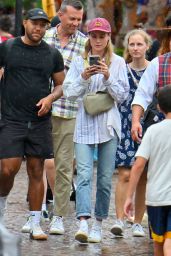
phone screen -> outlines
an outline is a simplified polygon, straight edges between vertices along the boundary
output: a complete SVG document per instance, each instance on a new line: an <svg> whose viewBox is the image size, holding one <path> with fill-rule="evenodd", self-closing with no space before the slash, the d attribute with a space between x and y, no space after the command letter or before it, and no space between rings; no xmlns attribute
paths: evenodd
<svg viewBox="0 0 171 256"><path fill-rule="evenodd" d="M100 56L96 55L93 55L89 56L89 64L90 66L95 65L99 65L98 61L100 60Z"/></svg>

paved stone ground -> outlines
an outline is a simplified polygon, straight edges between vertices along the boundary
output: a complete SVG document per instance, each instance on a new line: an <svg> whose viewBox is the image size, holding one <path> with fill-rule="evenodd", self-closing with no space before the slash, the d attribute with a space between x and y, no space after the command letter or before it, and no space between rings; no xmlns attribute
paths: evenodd
<svg viewBox="0 0 171 256"><path fill-rule="evenodd" d="M74 204L75 203L71 202L71 206L70 217L66 218L64 221L66 233L62 236L55 236L49 235L48 240L46 241L36 241L30 240L28 234L22 234L20 231L23 224L25 223L28 212L28 206L26 201L27 185L27 177L25 169L25 163L23 163L22 167L19 173L16 178L14 186L12 190L8 199L8 208L5 216L5 220L7 228L12 232L21 237L21 255L24 256L74 256L107 256L111 255L120 256L136 256L145 255L152 256L152 243L148 237L148 228L145 228L146 234L146 238L133 238L131 234L131 230L129 226L126 230L123 238L115 238L110 232L110 228L112 225L115 217L114 204L114 189L117 175L113 175L113 189L109 217L108 219L104 221L103 241L99 244L93 244L81 245L77 243L74 239L74 235L78 228L77 224L77 220L75 218ZM48 232L48 223L43 223L43 229ZM90 227L93 220L90 220ZM95 190L94 193L95 196Z"/></svg>

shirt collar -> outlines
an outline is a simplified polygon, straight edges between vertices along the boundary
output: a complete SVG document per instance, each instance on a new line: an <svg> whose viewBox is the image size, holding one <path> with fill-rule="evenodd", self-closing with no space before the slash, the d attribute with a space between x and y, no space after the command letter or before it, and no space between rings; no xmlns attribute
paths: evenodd
<svg viewBox="0 0 171 256"><path fill-rule="evenodd" d="M76 32L69 37L69 39L74 40L75 39L78 32L76 29ZM58 32L58 28L60 24L59 24L55 27L56 35L56 37L59 33Z"/></svg>

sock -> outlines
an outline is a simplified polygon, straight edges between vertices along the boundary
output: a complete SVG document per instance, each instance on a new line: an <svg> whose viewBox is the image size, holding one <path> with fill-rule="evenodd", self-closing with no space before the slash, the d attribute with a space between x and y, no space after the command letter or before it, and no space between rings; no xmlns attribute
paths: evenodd
<svg viewBox="0 0 171 256"><path fill-rule="evenodd" d="M34 225L34 224L37 225L40 223L41 211L30 211L31 220L31 224Z"/></svg>
<svg viewBox="0 0 171 256"><path fill-rule="evenodd" d="M88 226L87 220L83 219L84 220L80 220L80 225L84 225Z"/></svg>
<svg viewBox="0 0 171 256"><path fill-rule="evenodd" d="M3 218L4 212L6 208L6 204L7 196L3 197L0 196L0 218Z"/></svg>
<svg viewBox="0 0 171 256"><path fill-rule="evenodd" d="M46 203L43 203L42 205L42 209L40 210L45 211L47 210Z"/></svg>

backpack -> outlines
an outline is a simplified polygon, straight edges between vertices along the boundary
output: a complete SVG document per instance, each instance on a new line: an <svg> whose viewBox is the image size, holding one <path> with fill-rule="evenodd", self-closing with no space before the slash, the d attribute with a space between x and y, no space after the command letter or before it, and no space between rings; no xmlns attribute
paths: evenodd
<svg viewBox="0 0 171 256"><path fill-rule="evenodd" d="M160 113L157 106L158 104L157 96L156 93L153 97L153 100L151 104L149 105L144 114L143 123L143 128L144 134L147 129L147 128L153 124L157 123L163 119L162 117L163 117L162 113Z"/></svg>

